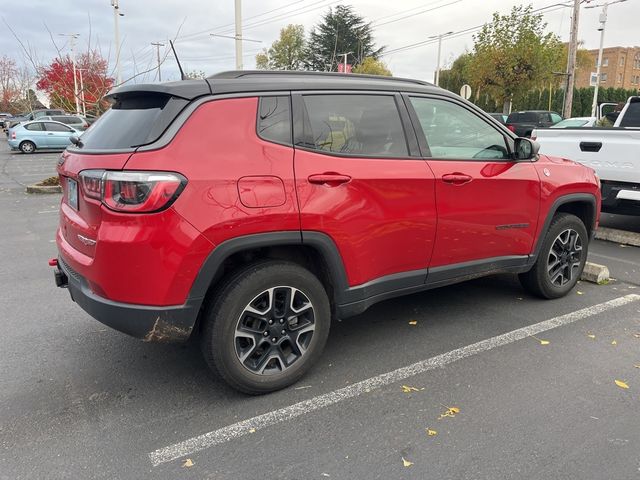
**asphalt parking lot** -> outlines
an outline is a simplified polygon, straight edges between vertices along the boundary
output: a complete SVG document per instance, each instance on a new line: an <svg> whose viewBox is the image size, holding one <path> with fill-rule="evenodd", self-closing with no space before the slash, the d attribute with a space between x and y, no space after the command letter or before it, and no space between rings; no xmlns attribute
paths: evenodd
<svg viewBox="0 0 640 480"><path fill-rule="evenodd" d="M249 397L231 390L208 371L195 345L147 345L96 323L70 300L68 293L55 287L47 260L56 254L54 239L59 195L25 195L23 186L54 174L58 153L26 155L11 153L0 144L0 194L2 262L0 273L0 479L68 478L345 479L445 478L460 479L640 479L640 248L593 241L589 259L608 266L614 281L600 286L582 282L567 298L546 302L527 295L511 275L487 278L380 303L358 317L334 323L325 353L316 368L294 387L263 397ZM640 228L640 218L612 216L602 223Z"/></svg>

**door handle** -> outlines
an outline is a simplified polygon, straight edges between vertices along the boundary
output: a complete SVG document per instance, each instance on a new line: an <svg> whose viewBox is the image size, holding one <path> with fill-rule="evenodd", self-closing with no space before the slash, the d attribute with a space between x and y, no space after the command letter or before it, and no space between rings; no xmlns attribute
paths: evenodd
<svg viewBox="0 0 640 480"><path fill-rule="evenodd" d="M54 135L54 134L50 132L48 133L46 134L48 135Z"/></svg>
<svg viewBox="0 0 640 480"><path fill-rule="evenodd" d="M325 185L331 187L335 187L347 183L351 180L351 176L334 173L326 173L322 174L315 174L308 177L308 181L312 184Z"/></svg>
<svg viewBox="0 0 640 480"><path fill-rule="evenodd" d="M473 178L469 175L458 173L453 173L451 174L446 174L442 176L442 181L446 183L457 185L462 185L471 182Z"/></svg>
<svg viewBox="0 0 640 480"><path fill-rule="evenodd" d="M580 145L580 150L583 152L599 152L602 147L602 142L580 142L579 147Z"/></svg>

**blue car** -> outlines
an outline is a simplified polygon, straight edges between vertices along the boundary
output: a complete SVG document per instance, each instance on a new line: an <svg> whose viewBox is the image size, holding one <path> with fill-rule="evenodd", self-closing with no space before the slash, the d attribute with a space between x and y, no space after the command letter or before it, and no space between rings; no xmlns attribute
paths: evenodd
<svg viewBox="0 0 640 480"><path fill-rule="evenodd" d="M19 150L25 153L32 153L37 149L65 149L70 143L70 137L74 135L81 136L82 132L60 122L48 120L44 121L31 121L21 123L9 129L7 133L8 143L12 150Z"/></svg>

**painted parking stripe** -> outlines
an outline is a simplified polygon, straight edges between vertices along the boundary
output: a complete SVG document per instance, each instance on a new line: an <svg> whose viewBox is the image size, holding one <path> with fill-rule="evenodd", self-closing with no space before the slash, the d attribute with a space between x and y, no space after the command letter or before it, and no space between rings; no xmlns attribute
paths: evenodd
<svg viewBox="0 0 640 480"><path fill-rule="evenodd" d="M640 300L640 295L631 294L522 328L469 345L359 382L349 386L273 411L221 428L151 452L148 456L153 466L157 466L214 446L221 444L263 428L287 421L295 418L358 396L405 379L449 364L468 357L503 346L528 337L575 322L630 303Z"/></svg>

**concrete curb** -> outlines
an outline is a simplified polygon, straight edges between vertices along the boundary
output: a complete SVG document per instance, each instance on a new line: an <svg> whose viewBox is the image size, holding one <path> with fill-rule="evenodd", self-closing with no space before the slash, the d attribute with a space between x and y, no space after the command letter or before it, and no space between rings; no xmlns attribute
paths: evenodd
<svg viewBox="0 0 640 480"><path fill-rule="evenodd" d="M30 185L26 186L26 193L35 194L43 194L62 193L62 188L60 185L42 186L33 184L35 185Z"/></svg>
<svg viewBox="0 0 640 480"><path fill-rule="evenodd" d="M581 280L587 281L598 284L605 284L609 282L610 276L609 272L608 267L590 262L586 262L584 269L581 276Z"/></svg>
<svg viewBox="0 0 640 480"><path fill-rule="evenodd" d="M596 230L595 237L597 239L628 245L636 246L640 247L640 233L600 227Z"/></svg>

